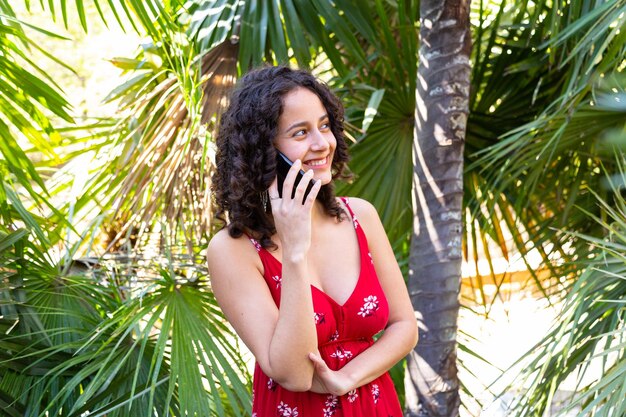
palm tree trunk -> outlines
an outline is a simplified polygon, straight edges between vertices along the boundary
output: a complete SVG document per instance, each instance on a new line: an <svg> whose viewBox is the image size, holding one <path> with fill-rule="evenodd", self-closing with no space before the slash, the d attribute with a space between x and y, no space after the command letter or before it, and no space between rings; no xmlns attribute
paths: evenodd
<svg viewBox="0 0 626 417"><path fill-rule="evenodd" d="M469 0L422 0L420 4L420 41L413 154L414 170L413 190L414 210L414 228L411 243L409 289L420 330L420 339L415 349L409 356L406 377L406 416L425 417L458 417L460 401L456 361L456 340L462 254L462 229L463 157L466 123L469 111L470 65L471 38L469 24Z"/></svg>

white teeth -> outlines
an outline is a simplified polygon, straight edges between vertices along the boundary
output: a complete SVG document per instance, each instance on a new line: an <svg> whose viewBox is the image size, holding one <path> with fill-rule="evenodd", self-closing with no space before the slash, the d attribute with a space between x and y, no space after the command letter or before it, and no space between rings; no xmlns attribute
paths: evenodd
<svg viewBox="0 0 626 417"><path fill-rule="evenodd" d="M307 160L306 165L313 166L320 166L325 164L326 162L326 158L325 158L321 160L316 160L308 161Z"/></svg>

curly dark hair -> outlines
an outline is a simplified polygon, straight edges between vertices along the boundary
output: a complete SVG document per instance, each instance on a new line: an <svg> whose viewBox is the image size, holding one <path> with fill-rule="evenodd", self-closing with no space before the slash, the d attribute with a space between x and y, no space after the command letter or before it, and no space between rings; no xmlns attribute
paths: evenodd
<svg viewBox="0 0 626 417"><path fill-rule="evenodd" d="M226 223L225 214L228 213L228 229L230 236L236 238L245 233L257 239L264 248L276 248L270 237L276 232L269 204L267 213L264 209L260 195L268 189L276 174L276 149L272 143L277 134L279 118L283 111L283 97L295 88L302 87L309 89L319 97L328 114L331 130L337 142L332 165L332 178L350 179L346 164L349 158L343 131L344 109L340 101L327 86L307 71L281 66L272 66L253 70L240 79L231 97L229 106L221 118L216 141L217 146L216 161L217 169L212 179L212 188L217 206L217 218ZM326 213L342 221L347 215L335 198L333 182L320 188L317 198L322 204Z"/></svg>

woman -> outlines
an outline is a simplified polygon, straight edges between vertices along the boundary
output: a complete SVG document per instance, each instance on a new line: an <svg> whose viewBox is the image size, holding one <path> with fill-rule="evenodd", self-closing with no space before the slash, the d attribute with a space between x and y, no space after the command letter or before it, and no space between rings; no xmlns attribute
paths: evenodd
<svg viewBox="0 0 626 417"><path fill-rule="evenodd" d="M250 72L241 79L222 118L217 139L217 172L212 182L221 218L228 214L228 226L217 233L209 244L207 255L213 291L226 317L255 357L252 415L258 417L281 416L401 416L402 412L388 370L415 346L417 339L417 326L404 281L377 213L370 203L359 198L341 199L334 196L332 179L346 176L347 148L343 135L343 106L327 87L305 71L279 67L268 67ZM277 149L294 162L279 193L276 176ZM306 171L303 179L294 187L296 175L300 169ZM312 179L314 185L305 200L305 188ZM374 342L372 336L384 329L384 333Z"/></svg>

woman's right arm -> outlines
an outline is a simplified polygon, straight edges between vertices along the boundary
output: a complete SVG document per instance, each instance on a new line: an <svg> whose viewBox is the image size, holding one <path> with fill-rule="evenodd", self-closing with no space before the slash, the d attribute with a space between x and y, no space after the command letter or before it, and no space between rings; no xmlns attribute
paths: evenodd
<svg viewBox="0 0 626 417"><path fill-rule="evenodd" d="M244 237L237 239L230 238L225 228L212 239L207 250L207 257L212 289L219 304L226 317L242 340L251 351L264 373L289 391L306 391L310 389L314 366L308 358L308 353L317 349L310 285L306 275L306 258L299 262L284 262L281 286L280 310L276 307L268 287L259 269L260 260L256 251L250 242Z"/></svg>
<svg viewBox="0 0 626 417"><path fill-rule="evenodd" d="M213 292L226 317L246 345L251 350L264 373L289 391L308 391L312 383L314 367L308 357L308 353L317 351L317 338L313 315L312 295L308 272L307 256L310 245L311 207L320 188L318 183L308 196L306 204L293 204L299 197L301 202L305 187L298 187L295 200L272 201L272 209L282 245L282 266L280 308L277 308L261 272L262 268L258 254L247 238L232 239L224 228L211 241L207 250L207 257ZM294 180L290 172L285 181L285 188L290 191ZM271 195L277 195L275 182L270 189ZM308 183L309 178L305 178L300 185Z"/></svg>

